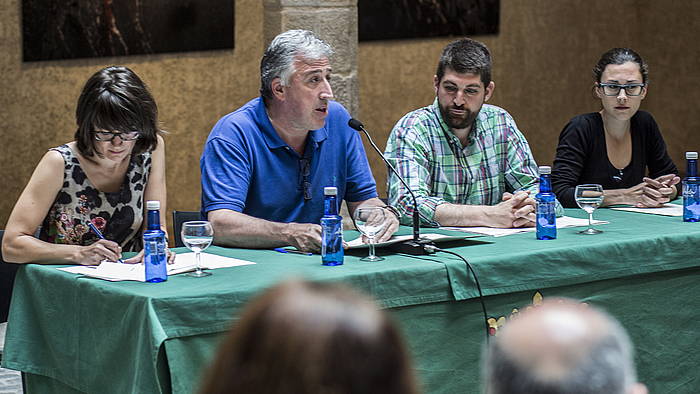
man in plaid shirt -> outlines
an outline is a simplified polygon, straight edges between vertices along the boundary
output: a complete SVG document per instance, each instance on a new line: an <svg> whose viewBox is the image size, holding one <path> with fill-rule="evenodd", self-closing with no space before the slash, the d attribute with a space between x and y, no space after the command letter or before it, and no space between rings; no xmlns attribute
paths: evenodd
<svg viewBox="0 0 700 394"><path fill-rule="evenodd" d="M422 224L432 226L453 226L530 227L535 225L535 202L533 197L537 191L538 169L526 140L509 114L501 108L483 103L493 95L495 85L491 78L491 57L485 44L466 38L449 44L443 51L434 79L436 98L432 105L412 111L399 120L390 134L385 153L389 160L407 182L416 196ZM414 210L411 195L391 171L388 180L388 202L399 210L402 223L409 224Z"/></svg>

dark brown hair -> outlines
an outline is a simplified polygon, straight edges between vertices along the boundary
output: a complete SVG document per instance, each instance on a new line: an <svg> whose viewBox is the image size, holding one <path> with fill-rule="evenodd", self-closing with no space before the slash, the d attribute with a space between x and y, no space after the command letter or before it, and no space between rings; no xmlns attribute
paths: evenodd
<svg viewBox="0 0 700 394"><path fill-rule="evenodd" d="M152 151L157 146L157 135L160 131L157 126L158 122L157 118L158 110L154 99L146 86L138 76L129 68L121 66L110 66L99 71L92 75L86 83L78 100L76 111L77 129L75 133L75 139L79 150L82 155L90 157L95 153L95 143L94 130L99 129L119 132L138 131L142 134L135 144L132 155L136 155L146 151Z"/></svg>
<svg viewBox="0 0 700 394"><path fill-rule="evenodd" d="M491 70L492 66L490 53L487 47L482 43L469 38L465 38L453 42L449 44L444 48L437 67L436 74L438 81L441 81L447 68L461 74L468 73L478 74L485 87L491 82Z"/></svg>
<svg viewBox="0 0 700 394"><path fill-rule="evenodd" d="M593 69L593 75L596 83L602 82L601 81L602 74L607 66L611 64L620 65L628 62L632 62L638 65L644 83L648 83L648 65L638 53L631 49L627 48L612 48L603 54Z"/></svg>
<svg viewBox="0 0 700 394"><path fill-rule="evenodd" d="M413 394L418 392L410 361L399 331L391 320L369 299L343 286L294 280L282 283L265 292L246 307L241 318L223 342L201 390L201 394L242 393L274 394L281 393L310 394Z"/></svg>

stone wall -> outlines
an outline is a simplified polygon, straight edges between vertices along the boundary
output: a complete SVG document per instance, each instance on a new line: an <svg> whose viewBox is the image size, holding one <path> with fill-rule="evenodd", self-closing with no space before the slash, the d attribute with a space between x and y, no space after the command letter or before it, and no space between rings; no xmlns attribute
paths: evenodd
<svg viewBox="0 0 700 394"><path fill-rule="evenodd" d="M20 0L5 0L0 8L0 92L0 175L5 189L0 204L0 228L4 228L10 211L46 149L72 140L75 127L74 110L81 87L91 74L109 64L129 65L150 87L159 106L162 125L169 133L166 137L168 210L199 210L200 189L199 160L204 142L215 121L259 94L259 60L271 37L288 28L311 28L336 48L334 92L345 106L367 126L382 149L391 128L405 112L431 103L434 96L432 79L440 51L453 37L361 43L356 50L356 0L235 0L235 50L231 50L26 63L22 62ZM700 32L700 2L685 0L662 2L649 0L591 1L567 0L502 0L499 35L473 37L488 44L494 59L493 76L497 86L492 102L509 110L528 139L539 164L552 162L557 138L566 121L577 114L600 110L600 101L591 97L591 69L600 54L611 47L629 45L643 55L650 64L650 90L641 107L653 113L661 128L673 159L683 171L683 150L700 150L695 130L700 129L700 119L694 113L694 104L700 100L696 71L700 53L691 45L677 45L696 41ZM380 192L383 196L386 169L376 154L366 149Z"/></svg>

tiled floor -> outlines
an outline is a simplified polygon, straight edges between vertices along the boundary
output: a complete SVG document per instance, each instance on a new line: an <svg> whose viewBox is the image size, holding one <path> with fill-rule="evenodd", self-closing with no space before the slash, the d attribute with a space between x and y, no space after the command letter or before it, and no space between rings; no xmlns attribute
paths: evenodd
<svg viewBox="0 0 700 394"><path fill-rule="evenodd" d="M0 394L22 394L21 380L20 373L16 371L7 369L0 368ZM2 344L4 344L5 335L6 323L0 323L0 348L2 348Z"/></svg>

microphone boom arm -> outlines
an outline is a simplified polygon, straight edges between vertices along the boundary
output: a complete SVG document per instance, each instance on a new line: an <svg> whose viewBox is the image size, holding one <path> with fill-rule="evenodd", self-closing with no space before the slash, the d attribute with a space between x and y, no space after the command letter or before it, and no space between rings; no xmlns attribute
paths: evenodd
<svg viewBox="0 0 700 394"><path fill-rule="evenodd" d="M379 155L384 162L396 176L405 187L411 196L413 201L413 213L412 217L413 231L413 236L412 240L399 243L392 245L393 249L399 252L414 255L422 255L435 253L435 249L425 246L430 245L435 245L430 241L425 239L421 239L419 231L420 223L420 216L416 196L407 183L376 145L362 123L355 119L350 119L347 124L352 128L358 131L362 131L365 135L373 148Z"/></svg>
<svg viewBox="0 0 700 394"><path fill-rule="evenodd" d="M412 198L414 207L413 212L413 217L412 221L413 227L413 239L415 242L419 242L419 228L420 220L419 216L417 200L415 195L405 180L401 176L392 164L386 158L380 151L367 131L362 124L359 129L364 133L372 147L378 152L380 153L380 156L385 163L396 176L399 180L406 188Z"/></svg>

